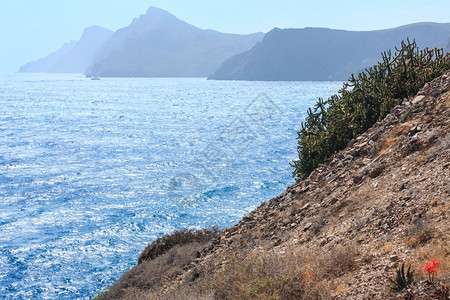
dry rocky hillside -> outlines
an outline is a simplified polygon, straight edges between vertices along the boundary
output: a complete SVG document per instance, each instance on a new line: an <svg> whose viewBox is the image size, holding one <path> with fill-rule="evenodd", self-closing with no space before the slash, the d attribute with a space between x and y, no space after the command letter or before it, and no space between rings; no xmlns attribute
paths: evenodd
<svg viewBox="0 0 450 300"><path fill-rule="evenodd" d="M236 225L221 232L206 243L194 242L190 245L180 245L159 256L146 259L126 274L100 298L154 299L448 299L444 289L450 285L449 207L450 202L450 70L426 85L416 96L395 107L385 119L348 144L348 148L336 153L304 180L300 180L279 196L265 203L247 215ZM388 277L393 279L402 262L416 270L414 282L407 291L396 293L391 290ZM434 283L430 283L422 267L432 259L440 260L440 267Z"/></svg>

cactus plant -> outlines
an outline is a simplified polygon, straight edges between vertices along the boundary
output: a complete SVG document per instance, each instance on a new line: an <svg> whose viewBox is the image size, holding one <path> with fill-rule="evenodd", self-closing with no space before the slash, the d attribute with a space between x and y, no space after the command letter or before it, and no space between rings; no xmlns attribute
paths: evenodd
<svg viewBox="0 0 450 300"><path fill-rule="evenodd" d="M346 147L348 141L364 132L375 123L383 119L393 107L401 103L404 99L415 95L423 85L441 74L450 67L450 53L444 54L443 49L427 49L419 50L415 42L402 41L400 49L396 48L396 52L387 51L381 54L381 62L367 69L356 76L353 73L337 94L332 96L327 100L319 99L313 108L308 109L307 116L298 133L298 159L290 165L294 168L293 175L298 178L303 178L307 176L321 163L335 152Z"/></svg>
<svg viewBox="0 0 450 300"><path fill-rule="evenodd" d="M411 270L411 264L408 268L407 272L405 274L404 264L404 262L397 270L395 279L388 278L391 284L391 289L394 291L399 292L403 290L413 282L414 278L414 274L415 270Z"/></svg>

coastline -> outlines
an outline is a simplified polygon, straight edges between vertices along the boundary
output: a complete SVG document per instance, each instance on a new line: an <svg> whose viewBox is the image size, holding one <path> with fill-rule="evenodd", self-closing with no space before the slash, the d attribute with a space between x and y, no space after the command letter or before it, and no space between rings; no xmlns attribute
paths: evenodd
<svg viewBox="0 0 450 300"><path fill-rule="evenodd" d="M444 286L449 284L450 265L448 200L449 192L446 180L450 178L449 163L450 136L447 129L450 124L450 70L428 84L414 96L393 109L383 121L377 123L366 132L350 142L347 148L335 154L306 178L296 183L279 196L264 203L247 215L237 224L224 230L216 237L196 250L179 265L174 264L169 277L164 277L164 267L183 253L184 245L174 246L159 256L142 261L98 299L128 299L131 294L158 299L176 299L182 295L195 299L203 297L228 298L235 294L236 284L241 284L249 294L236 294L241 298L258 298L274 288L273 292L285 299L305 288L318 297L338 299L358 299L365 297L384 299L396 296L389 289L389 278L402 263L407 262L417 269L429 259L439 259L441 266L438 283ZM414 291L432 292L425 279L413 286ZM417 277L427 278L418 270Z"/></svg>

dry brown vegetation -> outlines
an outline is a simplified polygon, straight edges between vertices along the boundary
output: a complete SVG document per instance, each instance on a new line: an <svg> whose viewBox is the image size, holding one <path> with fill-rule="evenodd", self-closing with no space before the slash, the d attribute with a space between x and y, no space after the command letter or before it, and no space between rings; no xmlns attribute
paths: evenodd
<svg viewBox="0 0 450 300"><path fill-rule="evenodd" d="M134 299L142 297L143 291L147 292L160 289L174 277L182 272L184 267L200 256L200 251L213 239L218 236L219 230L215 227L207 229L201 230L186 229L177 231L158 239L146 247L139 258L138 265L122 276L106 293L99 295L98 299Z"/></svg>
<svg viewBox="0 0 450 300"><path fill-rule="evenodd" d="M210 241L214 238L218 236L220 232L216 226L211 228L203 229L204 230L185 229L179 230L172 233L159 238L146 247L146 248L141 254L138 260L139 264L147 260L152 260L165 253L169 250L176 246L182 246L186 244L194 244L192 243L204 244Z"/></svg>
<svg viewBox="0 0 450 300"><path fill-rule="evenodd" d="M127 288L116 284L102 298L141 299L329 299L333 290L337 287L333 284L333 280L350 272L356 268L359 255L354 246L350 247L339 247L329 252L314 252L306 248L299 249L289 253L279 254L256 251L245 255L236 254L228 258L227 262L218 269L212 264L205 265L201 270L195 270L185 280L162 291L160 286L154 284L159 278L152 278L158 276L173 276L170 266L175 267L171 260L164 255L135 268L120 280L129 284ZM184 245L174 251L169 250L168 254L181 256L175 260L179 263L187 263L185 253L190 251L191 245ZM113 292L123 288L119 294Z"/></svg>
<svg viewBox="0 0 450 300"><path fill-rule="evenodd" d="M99 299L389 299L446 299L445 292L450 283L450 201L450 71L440 78L426 85L420 93L425 101L406 101L391 112L384 121L376 124L367 132L349 143L349 147L335 154L303 180L290 187L281 195L264 203L246 216L237 224L220 232L181 231L156 241L145 250L139 264L125 275ZM402 263L415 269L415 278L408 291L392 292L387 277L393 278ZM433 283L421 269L431 260L440 260L439 272Z"/></svg>

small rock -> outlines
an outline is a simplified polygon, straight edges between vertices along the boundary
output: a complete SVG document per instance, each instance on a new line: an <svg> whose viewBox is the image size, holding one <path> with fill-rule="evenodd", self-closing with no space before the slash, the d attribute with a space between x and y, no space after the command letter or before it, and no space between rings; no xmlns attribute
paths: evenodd
<svg viewBox="0 0 450 300"><path fill-rule="evenodd" d="M364 142L356 146L357 148L361 148L367 145L367 142Z"/></svg>
<svg viewBox="0 0 450 300"><path fill-rule="evenodd" d="M309 222L304 226L303 231L307 231L310 227L311 229L312 224L313 226L312 222Z"/></svg>
<svg viewBox="0 0 450 300"><path fill-rule="evenodd" d="M401 191L405 189L406 189L408 182L409 181L403 181L399 183L397 187L399 191Z"/></svg>
<svg viewBox="0 0 450 300"><path fill-rule="evenodd" d="M309 208L311 206L310 203L308 203L304 205L301 209L301 210L305 210Z"/></svg>
<svg viewBox="0 0 450 300"><path fill-rule="evenodd" d="M394 254L395 255L392 255L388 258L393 262L394 262L398 260L398 256Z"/></svg>
<svg viewBox="0 0 450 300"><path fill-rule="evenodd" d="M420 95L416 97L412 100L413 105L414 104L419 103L421 101L426 97L422 95Z"/></svg>
<svg viewBox="0 0 450 300"><path fill-rule="evenodd" d="M431 92L432 94L437 96L438 95L441 93L440 90L435 88L436 89L432 89Z"/></svg>
<svg viewBox="0 0 450 300"><path fill-rule="evenodd" d="M335 204L338 200L337 198L332 198L330 202L330 206L331 205Z"/></svg>
<svg viewBox="0 0 450 300"><path fill-rule="evenodd" d="M353 179L353 183L357 184L361 182L362 180L362 176L355 176Z"/></svg>

